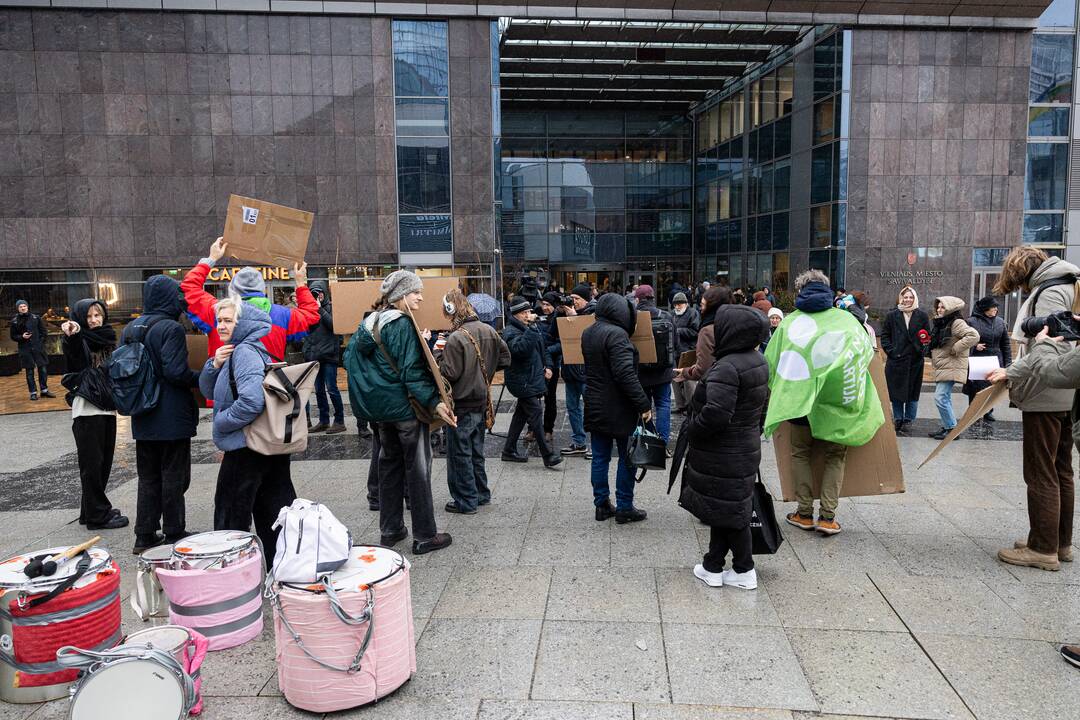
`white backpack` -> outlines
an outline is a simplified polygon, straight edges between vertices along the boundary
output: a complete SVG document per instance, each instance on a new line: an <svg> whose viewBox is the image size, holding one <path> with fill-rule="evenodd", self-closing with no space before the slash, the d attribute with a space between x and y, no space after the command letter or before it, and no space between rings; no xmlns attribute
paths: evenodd
<svg viewBox="0 0 1080 720"><path fill-rule="evenodd" d="M267 579L268 587L272 582L313 583L341 567L349 558L352 546L351 535L347 527L339 521L327 507L319 503L297 497L290 506L281 508L273 529L280 528L272 573Z"/></svg>

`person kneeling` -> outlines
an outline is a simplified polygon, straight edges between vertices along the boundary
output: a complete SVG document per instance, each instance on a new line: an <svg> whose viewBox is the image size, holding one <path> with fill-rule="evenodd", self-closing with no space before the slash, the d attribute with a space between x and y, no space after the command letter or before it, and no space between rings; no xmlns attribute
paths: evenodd
<svg viewBox="0 0 1080 720"><path fill-rule="evenodd" d="M754 485L761 457L760 440L761 425L768 396L769 368L757 347L769 334L768 323L759 311L747 306L726 305L719 308L714 318L715 362L693 394L690 405L691 413L682 432L688 433L689 449L679 504L711 527L709 550L692 573L708 586L729 585L744 589L756 589L757 580L752 553L751 521ZM732 554L732 569L724 570L725 558L730 550Z"/></svg>
<svg viewBox="0 0 1080 720"><path fill-rule="evenodd" d="M218 476L214 504L214 529L249 531L254 515L256 533L262 543L266 564L270 567L276 548L277 532L272 528L281 508L290 505L297 496L291 480L290 455L264 455L248 448L244 431L264 410L265 400L262 384L269 355L259 340L270 332L271 322L268 314L235 298L226 298L214 306L218 335L224 343L206 363L200 376L200 389L204 396L214 400L213 437L216 446L224 452Z"/></svg>

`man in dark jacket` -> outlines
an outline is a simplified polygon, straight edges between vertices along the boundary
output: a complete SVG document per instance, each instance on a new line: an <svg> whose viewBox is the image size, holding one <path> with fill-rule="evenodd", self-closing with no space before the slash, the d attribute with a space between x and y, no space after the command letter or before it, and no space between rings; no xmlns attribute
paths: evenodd
<svg viewBox="0 0 1080 720"><path fill-rule="evenodd" d="M585 427L591 434L592 460L591 471L596 521L602 521L614 516L619 524L644 520L647 513L633 506L634 480L627 456L628 439L640 420L647 421L651 418L652 401L645 392L638 377L638 352L629 339L635 328L636 312L630 299L610 292L599 299L595 309L596 322L585 330L582 336L582 352L585 360L586 378L585 405ZM616 479L616 507L611 506L608 475L613 445L618 448L618 463Z"/></svg>
<svg viewBox="0 0 1080 720"><path fill-rule="evenodd" d="M641 365L638 370L642 386L655 405L654 414L657 432L667 442L670 434L671 400L671 387L673 378L674 364L670 353L665 353L658 339L657 344L657 362ZM675 334L671 315L656 306L654 289L649 285L643 283L634 291L637 302L637 311L648 311L653 322L653 333L655 339L660 328L668 327L669 331L665 336L668 348L673 349L676 344Z"/></svg>
<svg viewBox="0 0 1080 720"><path fill-rule="evenodd" d="M151 410L131 418L132 435L136 442L138 484L135 555L163 542L173 543L187 536L184 495L190 484L191 466L191 438L196 435L198 412L191 389L198 386L199 375L189 368L185 331L178 321L183 309L180 285L174 278L156 274L147 280L143 289L143 315L126 326L121 337L121 344L141 340L154 366L160 387L158 404ZM163 529L164 537L157 531Z"/></svg>
<svg viewBox="0 0 1080 720"><path fill-rule="evenodd" d="M571 427L571 444L561 451L562 455L589 455L583 419L583 400L585 389L586 376L584 364L563 364L561 371L565 392L565 398L568 420ZM565 308L566 316L592 315L596 304L592 299L592 287L587 283L581 283L574 287L570 295L571 305ZM556 335L558 335L558 325L556 321Z"/></svg>
<svg viewBox="0 0 1080 720"><path fill-rule="evenodd" d="M673 314L672 321L675 329L676 341L676 361L684 352L695 350L701 322L700 314L697 308L689 305L686 295L682 292L677 292L673 298ZM673 390L675 405L673 412L678 413L685 413L693 394L696 383L690 379L673 378Z"/></svg>
<svg viewBox="0 0 1080 720"><path fill-rule="evenodd" d="M562 462L562 458L555 453L544 437L542 399L546 390L546 382L553 374L551 357L543 334L534 326L537 319L530 302L521 296L511 298L509 310L511 314L503 335L512 357L511 367L504 373L505 386L517 400L501 457L503 461L522 463L527 462L527 455L517 452L517 441L523 429L527 424L536 439L545 467L554 468Z"/></svg>
<svg viewBox="0 0 1080 720"><path fill-rule="evenodd" d="M968 324L979 333L980 338L974 349L970 353L970 357L996 357L1000 367L1007 368L1012 362L1011 344L1008 329L1003 319L998 316L999 304L992 295L980 299L975 303L974 310L968 319ZM978 392L990 385L990 381L980 380L968 380L963 389L970 402ZM981 419L986 422L996 421L992 409Z"/></svg>
<svg viewBox="0 0 1080 720"><path fill-rule="evenodd" d="M47 386L47 376L48 358L44 349L44 342L47 337L47 327L41 317L30 312L27 301L19 299L16 303L17 314L11 319L10 332L11 339L17 343L18 353L21 367L25 370L30 399L34 401L38 400L38 388L35 382L35 370L41 389L42 397L55 398Z"/></svg>
<svg viewBox="0 0 1080 720"><path fill-rule="evenodd" d="M326 281L312 281L309 286L312 294L319 304L319 322L310 326L308 333L303 342L304 361L316 361L320 363L319 373L316 378L314 392L319 412L319 423L310 428L308 432L320 432L325 431L329 434L341 433L345 430L342 398L337 383L338 369L340 365L340 337L334 334L332 308L328 294ZM332 403L334 412L333 425L329 426L329 404L327 400L327 393Z"/></svg>
<svg viewBox="0 0 1080 720"><path fill-rule="evenodd" d="M556 292L547 292L542 297L539 304L537 327L544 337L548 352L551 357L552 375L547 379L544 403L543 423L546 443L552 444L554 426L557 415L557 391L560 379L561 349L557 328L557 318L566 314L562 302L562 296Z"/></svg>

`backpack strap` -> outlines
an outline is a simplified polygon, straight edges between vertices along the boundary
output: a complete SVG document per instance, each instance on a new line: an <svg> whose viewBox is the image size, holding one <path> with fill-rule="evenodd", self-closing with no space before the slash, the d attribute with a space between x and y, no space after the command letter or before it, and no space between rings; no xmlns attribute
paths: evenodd
<svg viewBox="0 0 1080 720"><path fill-rule="evenodd" d="M1031 297L1030 302L1030 309L1033 317L1036 315L1036 308L1038 299L1043 291L1050 287L1062 285L1071 285L1077 282L1078 278L1074 275L1068 275L1049 280L1044 283L1040 284Z"/></svg>
<svg viewBox="0 0 1080 720"><path fill-rule="evenodd" d="M494 423L495 417L495 413L491 397L491 376L488 375L480 346L477 340L462 325L459 329L471 343L476 353L477 359L485 382L486 392L486 405L485 422L490 430Z"/></svg>

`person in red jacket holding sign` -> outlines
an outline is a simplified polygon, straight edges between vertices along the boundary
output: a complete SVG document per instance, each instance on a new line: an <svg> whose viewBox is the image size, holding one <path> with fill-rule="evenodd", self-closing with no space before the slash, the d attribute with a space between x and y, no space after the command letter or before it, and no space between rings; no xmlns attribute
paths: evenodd
<svg viewBox="0 0 1080 720"><path fill-rule="evenodd" d="M284 360L287 342L298 341L306 336L309 328L320 321L319 306L307 286L307 262L293 267L293 277L296 282L297 307L291 308L272 303L266 294L265 281L260 271L251 267L245 267L237 271L230 282L229 293L238 295L242 300L269 314L272 325L270 333L260 339L275 362ZM188 307L187 313L194 326L208 335L208 357L213 357L222 343L217 331L214 306L219 300L203 288L210 271L225 254L227 245L220 236L210 247L209 254L188 272L180 285Z"/></svg>

